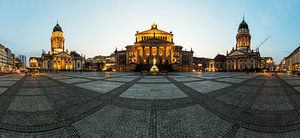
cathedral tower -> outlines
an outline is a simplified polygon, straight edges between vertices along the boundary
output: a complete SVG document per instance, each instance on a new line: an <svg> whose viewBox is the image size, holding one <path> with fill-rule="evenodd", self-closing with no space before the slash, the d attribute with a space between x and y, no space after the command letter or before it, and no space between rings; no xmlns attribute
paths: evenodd
<svg viewBox="0 0 300 138"><path fill-rule="evenodd" d="M243 19L239 26L237 35L236 36L236 49L239 50L250 50L251 38L250 32L248 26L249 25L245 22L244 17Z"/></svg>
<svg viewBox="0 0 300 138"><path fill-rule="evenodd" d="M65 41L63 33L61 26L57 23L55 27L54 26L51 38L51 52L52 54L56 54L62 52L64 52L64 41Z"/></svg>

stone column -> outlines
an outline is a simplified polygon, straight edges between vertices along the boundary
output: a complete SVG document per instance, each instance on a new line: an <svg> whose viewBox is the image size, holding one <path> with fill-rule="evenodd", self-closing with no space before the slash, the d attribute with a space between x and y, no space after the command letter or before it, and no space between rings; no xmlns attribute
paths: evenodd
<svg viewBox="0 0 300 138"><path fill-rule="evenodd" d="M164 47L164 52L163 53L165 62L166 64L167 56L166 47Z"/></svg>
<svg viewBox="0 0 300 138"><path fill-rule="evenodd" d="M156 59L159 63L159 47L156 47Z"/></svg>
<svg viewBox="0 0 300 138"><path fill-rule="evenodd" d="M152 46L149 47L150 52L149 59L150 64L152 64L153 55L152 54Z"/></svg>
<svg viewBox="0 0 300 138"><path fill-rule="evenodd" d="M136 60L138 61L136 61L138 65L140 63L141 55L140 57L140 52L138 48L136 48L137 52L137 59ZM116 61L117 63L117 58Z"/></svg>
<svg viewBox="0 0 300 138"><path fill-rule="evenodd" d="M237 59L234 59L234 70L237 70Z"/></svg>
<svg viewBox="0 0 300 138"><path fill-rule="evenodd" d="M172 62L171 56L172 58L171 48L167 51L169 51L168 62L170 65Z"/></svg>
<svg viewBox="0 0 300 138"><path fill-rule="evenodd" d="M142 64L144 64L144 56L145 54L144 47L142 47Z"/></svg>

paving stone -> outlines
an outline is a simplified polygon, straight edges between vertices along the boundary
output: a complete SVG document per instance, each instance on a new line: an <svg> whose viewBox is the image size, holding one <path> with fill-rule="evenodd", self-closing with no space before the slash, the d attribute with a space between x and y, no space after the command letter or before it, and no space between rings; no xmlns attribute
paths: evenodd
<svg viewBox="0 0 300 138"><path fill-rule="evenodd" d="M281 73L277 73L278 76L285 80L299 80L300 78L299 76L291 75L292 74Z"/></svg>
<svg viewBox="0 0 300 138"><path fill-rule="evenodd" d="M235 105L240 107L247 108L252 106L252 99L257 97L256 96L255 93L250 94L248 93L238 92L235 91L231 92L225 95L220 95L222 96L217 97L217 99L226 103L229 104Z"/></svg>
<svg viewBox="0 0 300 138"><path fill-rule="evenodd" d="M73 125L79 133L80 136L85 137L122 137L127 138L138 137L148 137L149 133L149 129L150 111L144 110L137 110L122 108L114 106L108 105L91 115L73 124Z"/></svg>
<svg viewBox="0 0 300 138"><path fill-rule="evenodd" d="M139 81L140 82L149 82L147 83L151 82L149 83L153 82L151 83L156 82L169 82L167 79L162 76L146 76Z"/></svg>
<svg viewBox="0 0 300 138"><path fill-rule="evenodd" d="M300 95L291 95L291 96L297 105L300 105Z"/></svg>
<svg viewBox="0 0 300 138"><path fill-rule="evenodd" d="M256 86L260 86L264 84L265 82L265 80L261 79L257 79L254 81L246 82L245 85L252 85L252 87Z"/></svg>
<svg viewBox="0 0 300 138"><path fill-rule="evenodd" d="M58 84L52 81L46 80L48 81L39 81L39 85L43 87L53 87L58 85Z"/></svg>
<svg viewBox="0 0 300 138"><path fill-rule="evenodd" d="M106 80L111 81L118 81L125 82L129 82L137 78L138 77L135 76L131 77L119 77L106 79Z"/></svg>
<svg viewBox="0 0 300 138"><path fill-rule="evenodd" d="M85 83L76 84L76 86L86 89L94 91L101 93L106 93L124 84L125 83L116 82L100 81L95 81L91 82Z"/></svg>
<svg viewBox="0 0 300 138"><path fill-rule="evenodd" d="M0 79L5 78L11 78L15 76L15 74L4 74L6 75L2 75L1 74Z"/></svg>
<svg viewBox="0 0 300 138"><path fill-rule="evenodd" d="M174 79L175 78L187 78L187 76L177 75L171 74L169 75L167 76Z"/></svg>
<svg viewBox="0 0 300 138"><path fill-rule="evenodd" d="M234 78L224 78L222 79L216 79L216 80L225 82L234 83L240 83L246 80L247 79L238 78L240 79Z"/></svg>
<svg viewBox="0 0 300 138"><path fill-rule="evenodd" d="M236 88L235 87L234 91L246 93L253 94L259 92L260 88L259 87L247 86L241 86Z"/></svg>
<svg viewBox="0 0 300 138"><path fill-rule="evenodd" d="M207 79L215 79L223 77L221 76L217 77L219 76L203 76L200 78Z"/></svg>
<svg viewBox="0 0 300 138"><path fill-rule="evenodd" d="M17 111L23 111L30 112L39 111L43 111L52 110L52 108L50 104L47 100L45 96L16 96L15 98L9 107L8 110Z"/></svg>
<svg viewBox="0 0 300 138"><path fill-rule="evenodd" d="M25 82L24 82L22 86L25 87L39 87L39 85L38 81L27 81Z"/></svg>
<svg viewBox="0 0 300 138"><path fill-rule="evenodd" d="M285 95L284 89L280 87L268 87L266 88L260 88L260 94L265 95Z"/></svg>
<svg viewBox="0 0 300 138"><path fill-rule="evenodd" d="M119 96L121 97L139 99L170 99L186 97L188 96L184 93L173 84L135 84Z"/></svg>
<svg viewBox="0 0 300 138"><path fill-rule="evenodd" d="M294 89L296 89L299 93L300 91L300 87L294 87Z"/></svg>
<svg viewBox="0 0 300 138"><path fill-rule="evenodd" d="M300 134L300 131L298 130L290 132L280 133L268 133L252 131L244 128L240 128L237 132L235 136L237 138L298 138Z"/></svg>
<svg viewBox="0 0 300 138"><path fill-rule="evenodd" d="M172 76L174 77L170 77L177 81L181 82L192 81L199 81L203 79L198 78L184 77L176 77Z"/></svg>
<svg viewBox="0 0 300 138"><path fill-rule="evenodd" d="M82 78L92 79L97 80L101 79L105 79L107 77L99 76L85 76Z"/></svg>
<svg viewBox="0 0 300 138"><path fill-rule="evenodd" d="M192 106L182 108L167 110L158 110L157 113L157 133L158 137L223 137L231 127L233 125L219 118L204 108L199 105L194 105Z"/></svg>
<svg viewBox="0 0 300 138"><path fill-rule="evenodd" d="M80 78L73 78L71 79L67 79L59 80L66 83L78 83L90 81L91 80Z"/></svg>
<svg viewBox="0 0 300 138"><path fill-rule="evenodd" d="M36 81L38 77L36 76L29 76L31 77L27 77L26 80L27 81Z"/></svg>
<svg viewBox="0 0 300 138"><path fill-rule="evenodd" d="M98 92L94 92L88 91L84 89L76 88L72 88L64 86L65 87L61 87L45 88L43 90L45 95L47 95L47 98L48 102L52 103L52 107L58 110L65 112L69 110L74 108L78 110L76 111L80 110L80 106L89 102L90 102L96 97L100 95Z"/></svg>
<svg viewBox="0 0 300 138"><path fill-rule="evenodd" d="M123 73L111 72L107 73L97 72L61 72L56 74L26 76L10 75L0 78L0 82L4 82L7 86L0 86L0 137L76 137L77 132L81 137L196 137L226 137L230 133L234 137L299 137L300 119L297 112L300 104L299 77L289 76L272 76L267 74L251 73L247 74L238 72L234 73L220 72L192 73L169 73L167 76L178 81L169 80L164 76L142 76L138 73ZM137 82L130 81L139 77L143 78ZM242 128L233 129L235 123ZM242 83L236 83L238 79L245 81ZM32 133L20 133L26 130ZM16 82L11 85L5 82ZM228 81L223 83L217 80ZM68 84L62 82L70 82ZM38 133L35 131L43 131ZM103 93L112 92L109 94Z"/></svg>
<svg viewBox="0 0 300 138"><path fill-rule="evenodd" d="M69 90L68 89L66 86L60 85L59 86L51 87L47 87L43 88L43 91L47 91L48 93L46 94L51 95L58 95L65 92L65 90Z"/></svg>
<svg viewBox="0 0 300 138"><path fill-rule="evenodd" d="M0 95L6 91L8 89L6 88L1 88L0 86Z"/></svg>
<svg viewBox="0 0 300 138"><path fill-rule="evenodd" d="M284 95L259 95L256 100L253 106L252 105L252 109L262 110L267 111L274 111L289 110L293 110L294 108L290 103L289 99Z"/></svg>
<svg viewBox="0 0 300 138"><path fill-rule="evenodd" d="M280 85L279 81L275 80L270 80L266 81L263 85L268 86L280 86Z"/></svg>
<svg viewBox="0 0 300 138"><path fill-rule="evenodd" d="M46 75L49 77L53 79L58 79L56 80L63 79L71 79L72 77L65 76L57 75Z"/></svg>
<svg viewBox="0 0 300 138"><path fill-rule="evenodd" d="M233 78L242 79L250 79L256 76L257 75L247 75L243 76L237 76Z"/></svg>
<svg viewBox="0 0 300 138"><path fill-rule="evenodd" d="M67 138L71 138L71 135L69 134L67 129L65 128L62 128L58 129L50 131L45 132L31 133L12 132L3 130L0 129L0 137L2 138L3 136L3 138L7 137L22 138L26 137L27 138L38 138L53 137L57 138L62 137Z"/></svg>
<svg viewBox="0 0 300 138"><path fill-rule="evenodd" d="M0 87L4 87L2 86L7 87L11 86L16 83L16 81L10 81L4 80L0 80Z"/></svg>
<svg viewBox="0 0 300 138"><path fill-rule="evenodd" d="M300 79L295 80L297 79L293 80L286 80L287 83L291 85L300 85Z"/></svg>
<svg viewBox="0 0 300 138"><path fill-rule="evenodd" d="M15 81L19 80L24 76L20 77L11 77L1 78L0 81Z"/></svg>
<svg viewBox="0 0 300 138"><path fill-rule="evenodd" d="M1 119L1 123L8 124L15 126L22 126L26 127L35 126L47 125L56 123L60 123L59 122L57 115L56 116L55 112L47 113L49 112L13 112L9 111L4 114Z"/></svg>
<svg viewBox="0 0 300 138"><path fill-rule="evenodd" d="M44 94L41 88L22 88L18 91L17 95L43 95Z"/></svg>
<svg viewBox="0 0 300 138"><path fill-rule="evenodd" d="M223 83L210 81L202 81L200 82L192 82L182 83L185 85L201 93L207 93L220 89L230 86L230 84Z"/></svg>

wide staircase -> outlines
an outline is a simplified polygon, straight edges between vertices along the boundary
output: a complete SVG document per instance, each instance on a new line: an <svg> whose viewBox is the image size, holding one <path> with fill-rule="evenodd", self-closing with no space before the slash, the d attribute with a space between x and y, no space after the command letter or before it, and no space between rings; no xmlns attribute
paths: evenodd
<svg viewBox="0 0 300 138"><path fill-rule="evenodd" d="M174 72L174 69L173 69L171 64L158 64L157 67L158 67L160 72ZM153 65L147 64L139 64L139 66L138 64L134 70L134 72L136 72L149 71L152 66Z"/></svg>

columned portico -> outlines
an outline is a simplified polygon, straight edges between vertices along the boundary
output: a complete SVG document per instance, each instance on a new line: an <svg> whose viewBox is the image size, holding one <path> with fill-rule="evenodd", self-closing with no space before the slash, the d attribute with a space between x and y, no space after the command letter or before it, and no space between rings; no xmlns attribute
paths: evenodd
<svg viewBox="0 0 300 138"><path fill-rule="evenodd" d="M174 45L173 40L173 36L172 32L167 32L157 29L157 25L153 24L151 28L152 29L141 32L137 32L135 41L134 45L126 46L126 50L122 51L116 51L116 59L123 59L119 56L123 56L122 52L126 53L126 60L131 62L125 62L125 65L119 65L120 62L116 62L116 69L118 72L118 67L127 67L126 71L127 70L134 70L134 66L142 66L146 68L153 64L153 58L155 57L157 64L159 68L163 66L166 68L173 68L169 66L176 66L176 70L182 70L182 63L187 65L184 67L189 69L185 71L192 71L192 63L189 58L193 56L193 51L183 51L181 46ZM183 60L187 62L181 62L182 58L188 58ZM172 55L176 49L176 55ZM184 52L186 56L182 56L183 52Z"/></svg>
<svg viewBox="0 0 300 138"><path fill-rule="evenodd" d="M236 37L236 47L232 49L230 53L227 53L226 60L226 65L227 71L248 71L249 69L253 71L259 69L260 59L260 54L258 51L254 51L250 49L251 39L250 31L248 25L245 21L244 19L243 19L239 26L238 31Z"/></svg>

